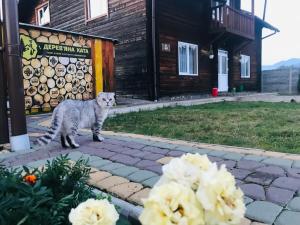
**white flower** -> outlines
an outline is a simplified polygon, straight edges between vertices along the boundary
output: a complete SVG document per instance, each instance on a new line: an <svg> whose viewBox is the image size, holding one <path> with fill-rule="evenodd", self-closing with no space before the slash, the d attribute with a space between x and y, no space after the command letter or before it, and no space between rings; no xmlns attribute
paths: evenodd
<svg viewBox="0 0 300 225"><path fill-rule="evenodd" d="M153 188L147 200L144 200L144 209L140 217L140 222L144 225L204 225L203 209L197 200L194 192L189 188L183 185L173 182L161 185Z"/></svg>
<svg viewBox="0 0 300 225"><path fill-rule="evenodd" d="M69 220L72 224L73 225L115 225L117 221L119 218L119 216L114 206L111 204L105 199L106 200L98 200L90 199L85 202L81 203L76 209L72 209L69 215Z"/></svg>

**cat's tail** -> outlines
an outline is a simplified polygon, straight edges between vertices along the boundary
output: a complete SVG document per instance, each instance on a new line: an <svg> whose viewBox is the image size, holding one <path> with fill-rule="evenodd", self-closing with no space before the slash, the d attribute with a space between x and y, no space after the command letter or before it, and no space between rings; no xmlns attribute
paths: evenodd
<svg viewBox="0 0 300 225"><path fill-rule="evenodd" d="M61 128L63 119L63 114L64 114L60 107L59 106L53 111L51 127L50 128L45 135L37 139L37 145L43 146L48 144L53 140L55 139Z"/></svg>

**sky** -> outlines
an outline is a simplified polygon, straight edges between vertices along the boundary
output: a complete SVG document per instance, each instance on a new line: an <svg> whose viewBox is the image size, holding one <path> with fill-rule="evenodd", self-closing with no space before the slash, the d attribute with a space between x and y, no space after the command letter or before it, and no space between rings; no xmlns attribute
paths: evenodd
<svg viewBox="0 0 300 225"><path fill-rule="evenodd" d="M266 14L266 21L278 28L281 31L275 35L263 40L263 65L270 65L282 60L286 60L290 58L300 58L300 15L299 11L300 5L300 0L268 0L268 4ZM255 0L255 12L257 16L262 17L263 13L264 0ZM242 0L242 8L249 10L251 4L251 0ZM270 31L264 31L264 35L270 33Z"/></svg>

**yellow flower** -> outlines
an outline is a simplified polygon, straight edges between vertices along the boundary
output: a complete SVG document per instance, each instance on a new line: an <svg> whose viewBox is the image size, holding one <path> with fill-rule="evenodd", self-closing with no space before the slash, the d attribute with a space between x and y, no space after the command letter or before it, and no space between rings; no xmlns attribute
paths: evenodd
<svg viewBox="0 0 300 225"><path fill-rule="evenodd" d="M69 220L72 225L115 225L116 223L119 218L119 216L114 206L107 201L106 199L104 200L98 200L90 199L85 202L81 203L76 209L72 209L69 215Z"/></svg>
<svg viewBox="0 0 300 225"><path fill-rule="evenodd" d="M183 185L173 182L161 185L153 188L148 199L144 200L144 209L139 219L143 225L204 225L203 209L197 200L194 192L189 188Z"/></svg>
<svg viewBox="0 0 300 225"><path fill-rule="evenodd" d="M219 171L215 163L209 170L204 173L203 172L202 181L196 193L197 198L205 210L205 221L207 225L235 225L239 224L241 220L244 216L245 210L245 206L243 202L243 192L239 189L236 188L234 178L226 169L223 165Z"/></svg>

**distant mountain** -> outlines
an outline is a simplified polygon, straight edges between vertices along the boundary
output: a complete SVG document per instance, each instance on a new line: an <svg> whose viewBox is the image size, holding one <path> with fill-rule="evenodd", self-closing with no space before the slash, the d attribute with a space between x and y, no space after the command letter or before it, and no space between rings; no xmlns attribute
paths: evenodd
<svg viewBox="0 0 300 225"><path fill-rule="evenodd" d="M262 70L273 70L283 68L289 67L300 68L300 58L291 58L293 59L284 60L286 61L281 61L272 65L262 66Z"/></svg>

